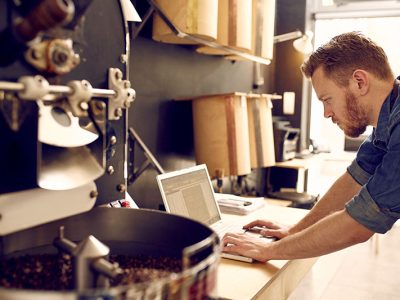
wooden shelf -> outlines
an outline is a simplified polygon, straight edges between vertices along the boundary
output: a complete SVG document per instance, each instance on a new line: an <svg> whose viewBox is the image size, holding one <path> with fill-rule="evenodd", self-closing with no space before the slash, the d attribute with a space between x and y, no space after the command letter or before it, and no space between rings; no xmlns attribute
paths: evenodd
<svg viewBox="0 0 400 300"><path fill-rule="evenodd" d="M227 46L221 45L213 41L207 40L201 37L192 35L184 32L177 27L168 17L160 6L153 0L147 0L150 5L149 11L153 11L158 14L176 36L180 38L185 39L195 44L198 44L210 47L216 50L214 51L220 53L225 53L231 56L245 59L251 61L266 65L270 65L271 61L270 59L254 55L250 53L234 48Z"/></svg>

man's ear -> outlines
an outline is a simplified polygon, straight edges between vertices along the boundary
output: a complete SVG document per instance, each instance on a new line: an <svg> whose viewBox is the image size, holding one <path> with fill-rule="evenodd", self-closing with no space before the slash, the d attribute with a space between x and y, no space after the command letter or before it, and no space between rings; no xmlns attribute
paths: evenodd
<svg viewBox="0 0 400 300"><path fill-rule="evenodd" d="M365 71L360 69L358 69L353 72L351 79L351 84L353 92L360 95L361 96L363 96L368 93L370 86L370 78L368 72Z"/></svg>

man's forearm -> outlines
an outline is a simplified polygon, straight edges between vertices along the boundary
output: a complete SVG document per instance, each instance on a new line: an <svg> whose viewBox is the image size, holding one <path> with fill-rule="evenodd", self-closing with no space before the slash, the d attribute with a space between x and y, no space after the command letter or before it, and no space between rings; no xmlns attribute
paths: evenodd
<svg viewBox="0 0 400 300"><path fill-rule="evenodd" d="M317 203L307 215L303 219L290 229L289 233L291 234L302 231L304 229L314 224L323 218L336 211L342 210L345 204L355 196L359 191L361 187L346 171L341 177L339 177L327 192Z"/></svg>
<svg viewBox="0 0 400 300"><path fill-rule="evenodd" d="M263 256L266 260L275 259L293 259L315 257L330 253L350 246L368 240L374 233L354 220L344 209L331 215L321 220L315 224L302 231L292 235L273 243L266 248Z"/></svg>

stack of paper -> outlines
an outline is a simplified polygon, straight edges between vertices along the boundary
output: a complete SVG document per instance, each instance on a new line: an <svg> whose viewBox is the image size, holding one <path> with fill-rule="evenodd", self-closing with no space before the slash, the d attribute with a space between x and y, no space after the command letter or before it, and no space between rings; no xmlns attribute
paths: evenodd
<svg viewBox="0 0 400 300"><path fill-rule="evenodd" d="M220 208L221 212L226 213L240 214L242 215L247 214L264 206L264 197L243 197L230 194L215 193L215 197Z"/></svg>

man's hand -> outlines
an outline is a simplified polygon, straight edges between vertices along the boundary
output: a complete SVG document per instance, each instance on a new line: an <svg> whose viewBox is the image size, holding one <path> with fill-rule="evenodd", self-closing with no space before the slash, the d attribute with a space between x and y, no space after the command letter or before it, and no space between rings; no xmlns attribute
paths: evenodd
<svg viewBox="0 0 400 300"><path fill-rule="evenodd" d="M250 231L259 233L260 234L265 237L276 237L277 239L281 239L284 238L290 234L289 232L290 228L289 226L266 220L256 220L252 222L243 226L243 229Z"/></svg>
<svg viewBox="0 0 400 300"><path fill-rule="evenodd" d="M358 243L365 242L375 233L355 220L344 210L337 212L333 213L307 228L297 233L293 233L278 241L272 242L268 239L248 234L226 234L222 240L224 252L243 255L263 262L273 259L286 259L284 260L315 257L334 252Z"/></svg>
<svg viewBox="0 0 400 300"><path fill-rule="evenodd" d="M257 236L239 233L239 234L232 233L228 233L223 237L222 242L223 247L222 251L227 253L236 254L252 258L261 262L265 262L269 259L267 255L268 251L268 246L272 243L263 237Z"/></svg>

